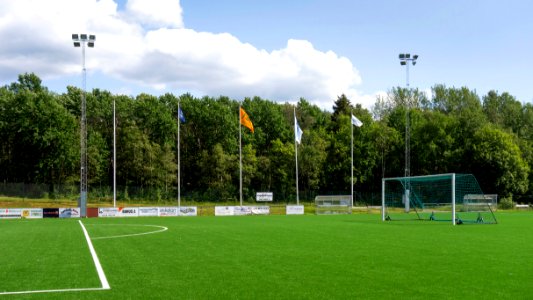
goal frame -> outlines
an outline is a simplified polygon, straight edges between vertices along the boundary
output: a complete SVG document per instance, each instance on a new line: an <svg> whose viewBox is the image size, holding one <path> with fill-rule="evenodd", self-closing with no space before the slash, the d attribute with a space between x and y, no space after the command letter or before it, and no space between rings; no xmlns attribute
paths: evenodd
<svg viewBox="0 0 533 300"><path fill-rule="evenodd" d="M387 193L391 193L386 186L386 182L399 182L403 187L403 191L401 192L402 202L401 206L405 205L405 212L410 213L410 207L409 203L411 202L410 194L415 198L415 194L409 189L413 189L412 182L420 183L425 181L430 182L432 177L438 182L445 182L449 179L449 195L450 199L445 201L451 206L451 222L453 225L462 224L463 220L458 220L457 212L458 204L464 204L464 199L456 199L458 191L460 197L464 189L463 180L460 184L461 186L459 191L457 189L456 175L460 175L461 180L466 177L471 176L477 185L477 189L481 193L479 196L483 195L478 183L474 176L470 174L465 174L447 173L445 174L436 174L421 176L402 177L384 178L382 180L382 208L381 215L382 221L390 220L388 213L389 206L386 204L390 203L386 201ZM396 197L400 196L397 188L394 188L394 183L392 186L392 192L396 189ZM413 207L420 220L422 220L416 207ZM490 206L490 204L488 204L495 222L497 222ZM390 208L398 208L398 206L390 206ZM424 213L424 208L422 208L422 213ZM415 187L414 191L418 190ZM430 220L434 220L432 217Z"/></svg>
<svg viewBox="0 0 533 300"><path fill-rule="evenodd" d="M315 197L315 215L330 214L352 214L351 207L351 195L319 195Z"/></svg>

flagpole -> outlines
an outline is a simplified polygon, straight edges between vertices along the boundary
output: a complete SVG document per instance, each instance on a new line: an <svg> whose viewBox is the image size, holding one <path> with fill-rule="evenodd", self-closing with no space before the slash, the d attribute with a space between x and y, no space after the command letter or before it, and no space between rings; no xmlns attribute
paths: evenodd
<svg viewBox="0 0 533 300"><path fill-rule="evenodd" d="M238 120L239 132L239 157L240 177L239 185L240 197L240 206L242 206L243 205L242 200L242 149L241 126L241 106L239 102L239 116Z"/></svg>
<svg viewBox="0 0 533 300"><path fill-rule="evenodd" d="M115 97L113 97L113 207L116 207L116 118Z"/></svg>
<svg viewBox="0 0 533 300"><path fill-rule="evenodd" d="M299 196L298 177L298 157L297 153L298 151L296 138L297 134L297 127L295 110L296 104L294 107L294 119L295 139L295 143L294 141L295 147L295 156L296 166L295 170L296 176L296 195L297 205L299 205Z"/></svg>
<svg viewBox="0 0 533 300"><path fill-rule="evenodd" d="M180 103L178 99L178 139L177 143L178 157L178 209L180 209L181 205L181 187L180 189L181 183L181 179L180 168L181 170L180 161L180 125L181 121L180 110Z"/></svg>
<svg viewBox="0 0 533 300"><path fill-rule="evenodd" d="M353 209L354 203L354 197L353 180L353 129L354 125L352 123L352 117L350 116L351 135L351 204ZM353 115L353 111L352 110L351 115Z"/></svg>

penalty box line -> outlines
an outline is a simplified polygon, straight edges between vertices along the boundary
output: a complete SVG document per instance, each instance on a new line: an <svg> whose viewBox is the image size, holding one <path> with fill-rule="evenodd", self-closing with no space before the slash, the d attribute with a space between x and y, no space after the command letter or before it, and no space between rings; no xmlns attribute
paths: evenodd
<svg viewBox="0 0 533 300"><path fill-rule="evenodd" d="M88 233L85 227L81 221L79 219L79 223L82 228L83 231L87 241L88 246L94 262L100 281L101 281L102 289L110 289L110 286L108 282L105 274L99 260Z"/></svg>
<svg viewBox="0 0 533 300"><path fill-rule="evenodd" d="M95 251L88 233L83 223L79 219L79 223L84 233L91 254L101 283L102 287L98 288L83 288L61 289L40 290L26 291L4 292L0 292L0 295L13 295L22 294L45 293L70 292L85 291L110 290L110 286L108 282L105 274Z"/></svg>

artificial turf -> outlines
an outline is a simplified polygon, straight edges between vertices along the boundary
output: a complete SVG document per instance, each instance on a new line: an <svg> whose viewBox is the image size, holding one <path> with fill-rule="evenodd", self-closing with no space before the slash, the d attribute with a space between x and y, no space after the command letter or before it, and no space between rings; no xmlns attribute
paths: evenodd
<svg viewBox="0 0 533 300"><path fill-rule="evenodd" d="M531 298L533 265L533 213L497 213L498 225L467 225L455 226L441 222L411 221L381 222L378 214L319 216L312 215L292 216L108 218L83 219L110 285L111 290L13 295L0 295L0 298L35 299L331 299L524 299ZM98 287L100 283L78 220L58 219L36 220L0 220L0 292L29 290ZM155 225L167 227L167 231L152 234L102 239L106 237L149 232L155 229L141 225Z"/></svg>

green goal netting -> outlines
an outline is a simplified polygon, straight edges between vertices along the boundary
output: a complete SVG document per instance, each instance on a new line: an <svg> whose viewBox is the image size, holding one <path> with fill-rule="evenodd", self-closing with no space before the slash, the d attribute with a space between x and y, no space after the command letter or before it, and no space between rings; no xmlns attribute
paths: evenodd
<svg viewBox="0 0 533 300"><path fill-rule="evenodd" d="M484 224L496 224L497 221L493 212L497 206L497 195L487 195L483 193L475 177L470 174L458 174L457 173L432 175L408 177L384 178L382 182L382 220L413 220L448 221L454 224L465 224L469 223Z"/></svg>

